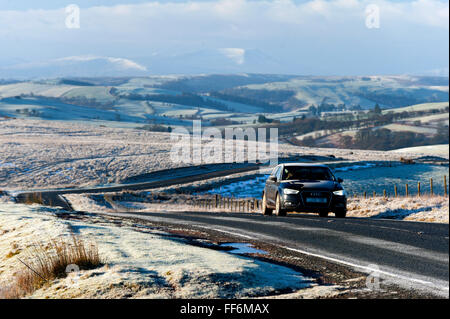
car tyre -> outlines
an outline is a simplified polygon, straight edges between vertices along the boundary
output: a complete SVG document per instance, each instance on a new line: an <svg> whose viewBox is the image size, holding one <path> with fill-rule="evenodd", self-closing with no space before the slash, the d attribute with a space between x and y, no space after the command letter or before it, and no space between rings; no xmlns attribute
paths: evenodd
<svg viewBox="0 0 450 319"><path fill-rule="evenodd" d="M276 215L279 216L286 216L287 214L286 210L282 209L281 206L281 199L279 194L277 194L276 203Z"/></svg>
<svg viewBox="0 0 450 319"><path fill-rule="evenodd" d="M267 206L266 194L264 192L263 196L262 205L262 211L263 215L269 216L272 215L272 211L274 211Z"/></svg>
<svg viewBox="0 0 450 319"><path fill-rule="evenodd" d="M320 210L319 212L319 216L322 217L328 217L329 212L326 210Z"/></svg>
<svg viewBox="0 0 450 319"><path fill-rule="evenodd" d="M346 216L347 211L345 209L342 209L334 211L335 217L340 218L345 218Z"/></svg>

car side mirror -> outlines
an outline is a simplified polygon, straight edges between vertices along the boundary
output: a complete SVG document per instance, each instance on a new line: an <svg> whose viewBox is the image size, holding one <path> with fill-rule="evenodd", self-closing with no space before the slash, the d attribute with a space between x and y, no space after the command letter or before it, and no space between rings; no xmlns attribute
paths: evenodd
<svg viewBox="0 0 450 319"><path fill-rule="evenodd" d="M277 181L277 177L275 176L269 176L268 181L275 182Z"/></svg>
<svg viewBox="0 0 450 319"><path fill-rule="evenodd" d="M343 179L341 178L337 178L338 183L342 183L343 181Z"/></svg>

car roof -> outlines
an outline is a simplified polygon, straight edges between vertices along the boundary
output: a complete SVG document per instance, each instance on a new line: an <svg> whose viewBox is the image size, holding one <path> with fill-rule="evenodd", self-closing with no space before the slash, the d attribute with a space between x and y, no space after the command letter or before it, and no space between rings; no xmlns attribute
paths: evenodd
<svg viewBox="0 0 450 319"><path fill-rule="evenodd" d="M318 167L327 168L329 167L323 164L307 163L284 163L279 165L288 166L306 167Z"/></svg>

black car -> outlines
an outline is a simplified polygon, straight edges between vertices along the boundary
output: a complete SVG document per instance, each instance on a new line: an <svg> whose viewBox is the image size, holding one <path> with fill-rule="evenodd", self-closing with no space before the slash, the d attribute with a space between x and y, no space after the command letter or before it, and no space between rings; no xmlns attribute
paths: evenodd
<svg viewBox="0 0 450 319"><path fill-rule="evenodd" d="M281 164L275 167L266 182L263 197L262 210L264 215L271 215L274 209L277 216L285 216L288 211L303 212L316 212L322 217L328 216L329 212L333 212L337 218L344 218L347 212L346 205L347 203L346 192L341 185L343 180L335 177L329 168L324 165L291 163L289 164Z"/></svg>

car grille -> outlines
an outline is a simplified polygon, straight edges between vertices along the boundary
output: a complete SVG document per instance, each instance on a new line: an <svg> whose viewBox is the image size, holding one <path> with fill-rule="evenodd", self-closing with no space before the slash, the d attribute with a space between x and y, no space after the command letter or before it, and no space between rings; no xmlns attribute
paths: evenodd
<svg viewBox="0 0 450 319"><path fill-rule="evenodd" d="M304 205L308 207L328 207L330 203L331 198L331 194L330 192L322 191L303 191L301 194ZM313 200L317 200L322 198L326 198L326 202L312 202L307 200L308 198L312 198Z"/></svg>

